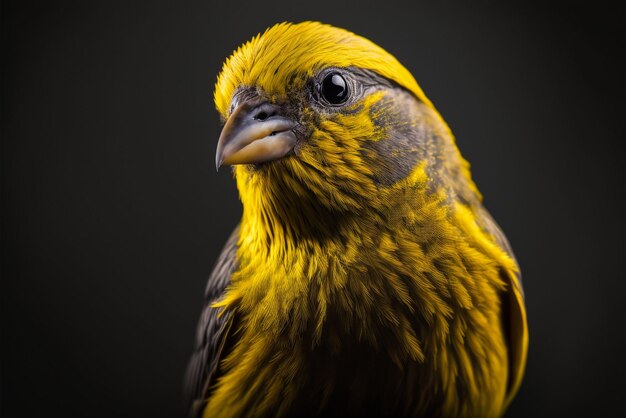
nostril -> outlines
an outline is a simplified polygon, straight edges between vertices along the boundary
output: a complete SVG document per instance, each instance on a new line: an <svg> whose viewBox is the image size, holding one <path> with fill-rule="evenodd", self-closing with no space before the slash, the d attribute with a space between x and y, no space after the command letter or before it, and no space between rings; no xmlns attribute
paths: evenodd
<svg viewBox="0 0 626 418"><path fill-rule="evenodd" d="M254 119L264 121L262 120L266 120L268 117L268 116L267 112L263 111L260 111L256 116L255 114Z"/></svg>
<svg viewBox="0 0 626 418"><path fill-rule="evenodd" d="M271 118L275 115L277 114L277 109L273 106L270 105L266 103L258 107L253 113L253 119L256 120L260 121L264 121Z"/></svg>

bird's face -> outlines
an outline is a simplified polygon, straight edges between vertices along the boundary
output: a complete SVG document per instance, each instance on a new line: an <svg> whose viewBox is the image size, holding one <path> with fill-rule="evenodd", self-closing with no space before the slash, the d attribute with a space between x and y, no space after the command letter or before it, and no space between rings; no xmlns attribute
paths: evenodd
<svg viewBox="0 0 626 418"><path fill-rule="evenodd" d="M334 211L353 210L369 202L380 187L389 186L407 176L416 165L431 158L435 149L433 130L447 129L408 71L392 56L369 41L344 30L314 22L276 25L240 48L226 62L216 84L215 103L225 123L217 145L216 166L237 165L235 172L243 202L275 197L290 200L286 204L303 205L315 201Z"/></svg>

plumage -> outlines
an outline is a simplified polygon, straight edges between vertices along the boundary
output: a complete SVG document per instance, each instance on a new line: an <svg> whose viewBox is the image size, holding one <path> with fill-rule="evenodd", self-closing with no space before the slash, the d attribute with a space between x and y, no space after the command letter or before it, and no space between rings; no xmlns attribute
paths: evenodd
<svg viewBox="0 0 626 418"><path fill-rule="evenodd" d="M236 266L236 259L237 241L239 237L239 228L237 227L231 235L218 259L208 282L205 294L205 303L197 330L195 343L196 349L188 365L185 382L186 403L190 416L199 416L206 404L206 400L209 395L223 350L227 333L231 330L232 315L226 312L222 313L212 306L221 296L230 282L230 278Z"/></svg>
<svg viewBox="0 0 626 418"><path fill-rule="evenodd" d="M278 24L241 47L227 60L216 84L215 104L226 125L220 139L217 162L236 164L234 172L243 206L242 220L223 252L208 283L206 302L186 380L191 415L208 417L287 416L501 417L520 385L525 365L528 336L519 269L505 236L484 207L466 161L461 157L449 128L408 71L395 58L371 42L344 30L311 21L298 24ZM342 95L329 101L323 88L334 81Z"/></svg>

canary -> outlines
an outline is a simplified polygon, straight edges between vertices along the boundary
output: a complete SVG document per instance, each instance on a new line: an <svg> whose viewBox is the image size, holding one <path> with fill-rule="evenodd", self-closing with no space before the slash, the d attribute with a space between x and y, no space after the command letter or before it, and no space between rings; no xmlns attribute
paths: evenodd
<svg viewBox="0 0 626 418"><path fill-rule="evenodd" d="M216 166L232 165L243 209L242 220L229 239L209 279L194 351L185 377L190 416L201 417L479 417L501 417L520 386L526 362L528 332L520 272L507 240L481 202L482 198L446 124L408 70L381 47L348 31L316 22L277 24L240 47L225 62L215 87L214 101L224 124L217 146Z"/></svg>

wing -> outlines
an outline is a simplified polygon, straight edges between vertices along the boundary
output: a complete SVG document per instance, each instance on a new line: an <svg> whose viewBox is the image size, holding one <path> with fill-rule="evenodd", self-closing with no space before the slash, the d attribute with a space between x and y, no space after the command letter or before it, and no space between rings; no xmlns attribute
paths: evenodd
<svg viewBox="0 0 626 418"><path fill-rule="evenodd" d="M529 338L521 274L503 270L502 274L505 281L508 285L507 293L503 296L502 303L503 318L507 339L507 346L509 350L509 381L505 406L508 406L519 388L524 374ZM497 244L517 263L510 245L506 237L498 225L486 209L480 205L477 212L477 217L482 226L494 239Z"/></svg>
<svg viewBox="0 0 626 418"><path fill-rule="evenodd" d="M187 368L184 388L188 417L193 418L200 417L216 379L219 363L228 350L225 347L233 321L232 315L226 314L220 315L220 310L212 307L213 303L221 297L230 282L230 278L236 266L236 259L237 243L239 235L239 227L237 227L228 240L209 278L205 294L205 304L199 322L196 335L195 349Z"/></svg>

